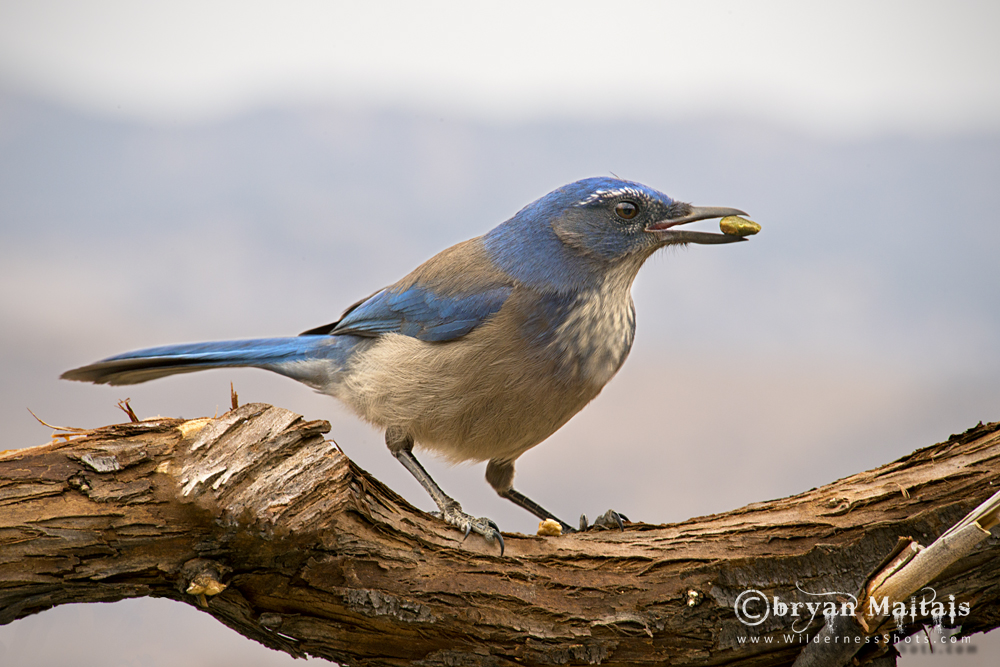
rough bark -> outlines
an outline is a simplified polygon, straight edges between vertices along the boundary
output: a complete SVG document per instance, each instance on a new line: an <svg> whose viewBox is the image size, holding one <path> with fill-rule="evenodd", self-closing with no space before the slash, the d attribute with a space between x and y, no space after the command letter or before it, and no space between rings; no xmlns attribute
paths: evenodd
<svg viewBox="0 0 1000 667"><path fill-rule="evenodd" d="M506 534L506 555L500 558L496 547L462 534L415 508L355 466L322 436L330 426L266 405L250 403L213 420L157 419L82 432L46 445L0 454L0 624L65 603L107 601L142 596L166 597L195 605L247 637L297 656L309 654L353 665L497 665L600 664L781 665L792 664L806 640L786 642L790 619L773 616L755 627L742 623L733 611L736 598L748 588L789 601L811 601L805 592L858 592L905 535L927 545L1000 487L1000 424L983 425L889 464L792 497L666 526L631 524L625 530L556 537ZM991 535L931 583L940 599L952 594L971 605L971 614L959 620L966 635L1000 625L1000 541ZM803 639L814 635L823 624L823 615L798 619ZM754 636L775 638L771 645L746 641ZM931 619L910 619L909 633Z"/></svg>

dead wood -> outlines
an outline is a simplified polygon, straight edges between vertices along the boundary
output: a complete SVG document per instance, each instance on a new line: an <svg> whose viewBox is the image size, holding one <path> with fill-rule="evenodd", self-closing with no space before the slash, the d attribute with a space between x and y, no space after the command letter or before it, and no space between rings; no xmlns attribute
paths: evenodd
<svg viewBox="0 0 1000 667"><path fill-rule="evenodd" d="M213 420L154 419L71 434L49 444L0 454L0 624L65 603L107 601L143 596L167 597L194 605L246 636L295 656L314 655L353 665L515 665L588 664L789 665L824 624L823 615L771 616L754 626L738 619L734 604L748 589L789 602L811 602L810 593L838 592L858 596L905 536L926 546L1000 488L1000 424L982 425L881 467L792 497L666 526L630 524L626 530L557 537L506 535L506 556L480 540L462 541L462 534L412 506L351 463L324 435L330 425L263 404L248 404ZM952 595L970 607L957 621L964 636L1000 625L1000 541L991 535L929 582L940 601ZM892 620L862 631L870 639L892 629ZM858 646L887 665L879 643ZM904 632L912 632L932 619L907 617Z"/></svg>

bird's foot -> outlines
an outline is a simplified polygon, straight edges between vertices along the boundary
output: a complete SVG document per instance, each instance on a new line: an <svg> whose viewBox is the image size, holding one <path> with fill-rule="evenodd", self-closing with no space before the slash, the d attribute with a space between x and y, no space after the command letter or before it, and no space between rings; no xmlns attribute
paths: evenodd
<svg viewBox="0 0 1000 667"><path fill-rule="evenodd" d="M589 530L603 530L618 529L624 532L624 522L629 520L626 516L610 509L596 519L594 523L588 525L588 520L585 514L581 514L579 532L585 532Z"/></svg>
<svg viewBox="0 0 1000 667"><path fill-rule="evenodd" d="M503 556L505 547L504 540L496 523L489 518L481 517L477 518L463 511L457 502L446 507L443 511L433 513L448 523L464 531L463 541L473 532L482 536L490 543L497 541L500 547L500 555Z"/></svg>

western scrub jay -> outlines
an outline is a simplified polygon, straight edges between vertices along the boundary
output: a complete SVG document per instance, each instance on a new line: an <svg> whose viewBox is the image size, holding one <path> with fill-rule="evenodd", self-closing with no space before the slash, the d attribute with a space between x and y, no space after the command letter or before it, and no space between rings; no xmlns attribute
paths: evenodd
<svg viewBox="0 0 1000 667"><path fill-rule="evenodd" d="M350 306L339 320L292 337L172 345L125 353L62 374L63 379L118 385L139 383L169 375L211 368L246 366L274 371L341 400L365 420L384 430L388 449L426 489L446 522L468 531L503 542L495 522L464 513L459 503L443 492L413 455L415 445L438 452L453 461L488 461L485 478L497 493L542 519L555 519L566 533L574 529L513 488L514 463L519 456L548 437L593 399L620 368L632 347L635 325L631 286L640 266L658 249L674 244L720 244L744 240L739 236L676 229L679 224L744 213L736 209L694 206L675 200L647 186L614 178L590 178L566 185L533 202L488 233L448 248L393 284Z"/></svg>

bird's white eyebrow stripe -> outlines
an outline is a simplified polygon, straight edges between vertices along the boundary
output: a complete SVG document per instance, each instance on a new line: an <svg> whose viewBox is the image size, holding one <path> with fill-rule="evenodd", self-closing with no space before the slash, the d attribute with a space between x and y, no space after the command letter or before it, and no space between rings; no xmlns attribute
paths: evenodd
<svg viewBox="0 0 1000 667"><path fill-rule="evenodd" d="M597 190L592 193L585 199L577 203L577 206L583 206L600 201L605 201L624 196L632 196L641 199L648 199L647 195L643 192L635 188L626 186L619 188Z"/></svg>

